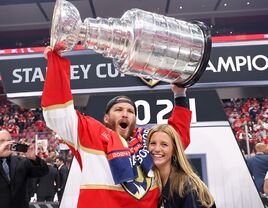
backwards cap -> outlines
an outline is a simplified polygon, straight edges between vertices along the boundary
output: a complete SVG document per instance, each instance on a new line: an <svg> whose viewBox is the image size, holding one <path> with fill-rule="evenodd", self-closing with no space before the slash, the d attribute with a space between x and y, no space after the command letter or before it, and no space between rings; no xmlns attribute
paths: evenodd
<svg viewBox="0 0 268 208"><path fill-rule="evenodd" d="M118 103L128 103L133 106L135 111L135 116L137 112L136 111L136 107L134 103L129 97L125 96L120 95L122 96L117 96L113 98L108 102L106 106L105 113L107 114L112 107L114 105Z"/></svg>

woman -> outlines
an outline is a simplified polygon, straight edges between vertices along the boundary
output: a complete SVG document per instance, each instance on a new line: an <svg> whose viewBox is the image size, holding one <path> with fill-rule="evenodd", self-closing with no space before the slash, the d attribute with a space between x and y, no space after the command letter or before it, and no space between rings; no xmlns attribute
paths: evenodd
<svg viewBox="0 0 268 208"><path fill-rule="evenodd" d="M206 186L200 179L193 171L184 153L184 150L179 136L173 127L167 124L162 125L157 125L151 129L148 135L148 148L153 158L155 165L157 171L163 187L158 207L171 208L214 208L216 207L212 196L209 192Z"/></svg>

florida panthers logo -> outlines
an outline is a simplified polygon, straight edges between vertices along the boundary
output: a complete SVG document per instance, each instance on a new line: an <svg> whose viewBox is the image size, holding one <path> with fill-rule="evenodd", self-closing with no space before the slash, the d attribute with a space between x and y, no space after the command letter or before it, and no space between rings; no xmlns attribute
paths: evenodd
<svg viewBox="0 0 268 208"><path fill-rule="evenodd" d="M122 186L130 195L139 200L143 198L148 192L150 189L152 185L152 180L154 179L147 177L146 178L142 172L141 168L139 166L137 167L138 171L138 177L134 180L130 182L125 182L122 184L121 184Z"/></svg>

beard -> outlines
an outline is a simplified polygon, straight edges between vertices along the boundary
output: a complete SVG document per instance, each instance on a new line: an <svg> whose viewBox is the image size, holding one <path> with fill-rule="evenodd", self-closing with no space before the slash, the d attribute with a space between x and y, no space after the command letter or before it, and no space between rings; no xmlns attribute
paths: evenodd
<svg viewBox="0 0 268 208"><path fill-rule="evenodd" d="M104 124L106 125L105 126L116 132L126 140L128 140L132 135L135 128L135 123L131 123L127 128L129 129L127 131L123 131L123 133L120 129L120 125L118 124L113 120L109 120L109 122Z"/></svg>

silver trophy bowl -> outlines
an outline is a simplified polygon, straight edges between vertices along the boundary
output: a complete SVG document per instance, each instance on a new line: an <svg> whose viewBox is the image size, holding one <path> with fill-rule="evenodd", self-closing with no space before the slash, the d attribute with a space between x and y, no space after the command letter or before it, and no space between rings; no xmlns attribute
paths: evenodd
<svg viewBox="0 0 268 208"><path fill-rule="evenodd" d="M56 52L61 53L72 50L79 42L86 48L101 54L106 57L112 58L114 63L115 68L124 74L130 75L173 83L181 87L188 87L197 82L205 70L210 57L211 45L211 38L209 29L201 22L196 21L188 22L138 9L127 10L121 18L87 18L82 22L78 11L73 4L65 0L57 0L54 9L51 32L51 37L50 42L51 46Z"/></svg>

